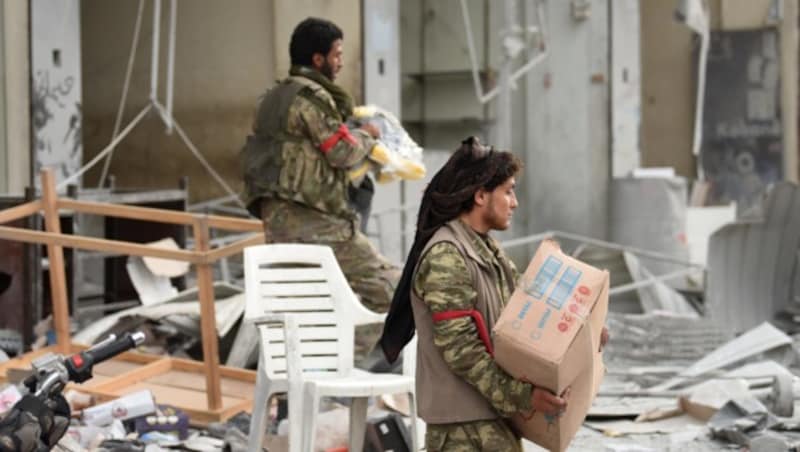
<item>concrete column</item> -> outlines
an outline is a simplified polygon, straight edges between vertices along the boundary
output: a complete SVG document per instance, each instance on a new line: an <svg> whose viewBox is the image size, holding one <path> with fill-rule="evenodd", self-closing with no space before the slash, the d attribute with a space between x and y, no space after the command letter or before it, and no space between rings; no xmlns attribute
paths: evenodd
<svg viewBox="0 0 800 452"><path fill-rule="evenodd" d="M0 181L0 190L22 195L26 186L31 185L30 106L29 0L3 2L2 23L2 62L4 78L0 89L4 89L5 105L0 105L5 131L5 172L1 179L7 182L3 185Z"/></svg>
<svg viewBox="0 0 800 452"><path fill-rule="evenodd" d="M556 229L602 238L606 237L608 212L608 185L610 169L608 93L609 89L608 50L608 0L592 0L582 14L576 15L569 2L547 2L546 11L549 55L526 78L526 143L524 151L525 168L521 183L525 186L524 203L518 210L528 221L527 234ZM533 11L528 11L528 23L532 20Z"/></svg>
<svg viewBox="0 0 800 452"><path fill-rule="evenodd" d="M782 20L779 26L780 39L781 83L781 107L783 127L784 161L784 179L797 183L800 170L800 156L798 150L798 6L798 0L785 0Z"/></svg>

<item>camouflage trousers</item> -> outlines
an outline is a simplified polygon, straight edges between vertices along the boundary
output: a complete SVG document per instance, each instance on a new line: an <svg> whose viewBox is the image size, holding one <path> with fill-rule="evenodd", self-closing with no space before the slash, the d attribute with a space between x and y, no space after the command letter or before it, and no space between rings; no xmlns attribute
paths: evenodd
<svg viewBox="0 0 800 452"><path fill-rule="evenodd" d="M395 289L402 271L379 253L365 235L358 231L358 219L350 220L326 214L293 202L277 199L263 198L261 205L262 218L267 243L311 243L331 246L341 269L353 290L359 297L364 305L371 310L378 312L387 312ZM376 344L382 332L383 323L356 327L355 352L355 362L360 361Z"/></svg>
<svg viewBox="0 0 800 452"><path fill-rule="evenodd" d="M428 424L426 432L426 451L431 452L523 452L520 440L503 419L490 420L448 424Z"/></svg>

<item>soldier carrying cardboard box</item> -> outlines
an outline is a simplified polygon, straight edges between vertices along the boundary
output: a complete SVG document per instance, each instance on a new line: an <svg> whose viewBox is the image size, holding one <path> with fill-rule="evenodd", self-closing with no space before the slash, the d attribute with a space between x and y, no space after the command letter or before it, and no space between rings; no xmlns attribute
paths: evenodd
<svg viewBox="0 0 800 452"><path fill-rule="evenodd" d="M380 343L389 361L394 361L416 330L419 336L417 348L417 394L419 401L419 414L427 423L426 446L429 451L521 451L520 439L510 428L507 418L517 413L529 413L534 410L556 416L567 408L567 400L528 382L516 380L495 363L490 331L515 288L518 276L517 270L488 231L508 229L516 205L515 176L523 164L513 154L481 146L476 137L464 141L426 188L420 208L415 239L392 303Z"/></svg>

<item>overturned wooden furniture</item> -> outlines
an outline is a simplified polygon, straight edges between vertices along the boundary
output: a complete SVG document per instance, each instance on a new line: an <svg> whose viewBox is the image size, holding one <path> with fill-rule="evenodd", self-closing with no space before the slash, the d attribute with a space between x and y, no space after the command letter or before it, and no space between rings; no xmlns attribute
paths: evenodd
<svg viewBox="0 0 800 452"><path fill-rule="evenodd" d="M221 366L218 370L220 378L221 408L213 410L208 408L206 397L206 379L205 364L197 361L133 352L127 352L94 367L93 378L81 384L70 383L69 388L93 395L100 402L114 399L132 392L146 389L151 391L155 399L159 403L177 406L189 415L192 424L201 426L213 422L223 421L242 411L251 411L256 377L255 371ZM51 346L25 354L0 365L0 382L14 382L28 374L32 360L48 352L60 353L58 346ZM76 353L87 347L72 344L69 353Z"/></svg>
<svg viewBox="0 0 800 452"><path fill-rule="evenodd" d="M63 247L184 261L195 265L201 313L201 328L204 363L186 364L192 362L169 358L157 359L142 365L143 361L128 357L138 364L129 371L112 376L104 383L98 383L103 393L110 396L109 388L119 391L125 383L131 386L141 381L176 369L184 371L192 367L204 374L206 400L204 418L223 419L235 413L226 401L241 405L238 401L223 397L220 374L242 376L237 369L221 369L219 364L218 339L215 324L215 305L212 276L212 265L218 260L238 253L248 246L263 243L264 239L261 222L231 217L195 214L158 209L59 198L56 192L54 174L46 168L42 173L42 198L0 212L0 225L32 215L43 213L46 231L36 231L16 227L0 226L0 239L46 245L50 268L53 320L57 343L53 350L62 353L69 353L74 349L70 337L66 280L64 269ZM60 233L59 209L67 209L82 213L154 222L192 226L195 246L193 250L175 250L155 248L142 244L65 234ZM228 245L212 249L209 242L210 228L242 232L252 232L252 235ZM198 412L193 406L190 411Z"/></svg>

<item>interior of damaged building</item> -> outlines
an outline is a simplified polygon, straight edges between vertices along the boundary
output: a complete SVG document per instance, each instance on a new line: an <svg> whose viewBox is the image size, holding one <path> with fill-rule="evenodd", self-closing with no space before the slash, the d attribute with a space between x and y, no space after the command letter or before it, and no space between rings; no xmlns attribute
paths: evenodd
<svg viewBox="0 0 800 452"><path fill-rule="evenodd" d="M24 402L32 399L65 420L60 434L47 436L42 450L339 451L496 450L474 443L451 450L435 442L461 401L431 407L452 390L430 370L430 352L451 363L438 335L448 322L468 325L486 346L480 350L506 378L567 400L566 409L553 416L526 405L528 411L490 415L521 440L522 451L800 450L800 152L798 148L799 0L128 0L7 0L0 2L0 435L24 421ZM344 259L336 241L317 240L291 210L249 194L248 147L257 130L272 89L297 70L289 49L297 26L309 16L330 21L341 30L342 63L334 81L322 64L314 86L347 92L354 105L310 152L332 161L339 147L370 142L362 163L338 167L353 216L343 228L369 242L373 258ZM406 269L419 278L427 190L465 145L491 156L507 149L519 158L509 223L490 230L500 251L520 271L517 282L499 290L504 307L484 330L479 311L420 324L418 285L406 297L412 332L392 361L384 343ZM353 278L348 265L362 265L374 283L378 268L392 270L384 303L373 303L369 285ZM288 177L300 187L316 172L300 170Z"/></svg>

